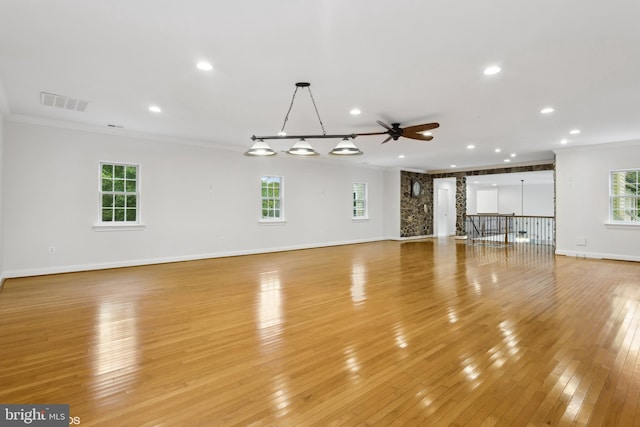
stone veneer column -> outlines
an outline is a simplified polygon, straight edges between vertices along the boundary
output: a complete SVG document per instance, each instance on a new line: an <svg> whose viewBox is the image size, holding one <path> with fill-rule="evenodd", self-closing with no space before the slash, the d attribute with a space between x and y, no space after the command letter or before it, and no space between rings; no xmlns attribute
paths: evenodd
<svg viewBox="0 0 640 427"><path fill-rule="evenodd" d="M467 196L466 191L466 176L457 176L456 179L456 236L466 236L466 200Z"/></svg>

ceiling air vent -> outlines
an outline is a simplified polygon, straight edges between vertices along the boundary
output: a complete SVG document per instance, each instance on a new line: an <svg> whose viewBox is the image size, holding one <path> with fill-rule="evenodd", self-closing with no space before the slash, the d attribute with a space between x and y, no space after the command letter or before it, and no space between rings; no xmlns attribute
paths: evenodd
<svg viewBox="0 0 640 427"><path fill-rule="evenodd" d="M88 105L88 101L80 100L72 98L67 96L49 93L45 92L41 92L41 104L45 106L53 107L82 112L86 112L85 111Z"/></svg>

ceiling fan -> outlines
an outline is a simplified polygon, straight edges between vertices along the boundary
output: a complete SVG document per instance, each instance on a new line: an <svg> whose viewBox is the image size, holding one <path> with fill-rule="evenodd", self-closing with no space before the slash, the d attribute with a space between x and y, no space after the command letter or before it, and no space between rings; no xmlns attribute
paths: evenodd
<svg viewBox="0 0 640 427"><path fill-rule="evenodd" d="M391 140L397 141L401 137L422 141L432 141L433 136L424 133L428 131L439 127L439 123L430 123L401 128L399 123L394 123L390 126L378 119L377 123L388 130L385 132L359 133L355 134L357 136L384 135L389 135L382 143L383 144Z"/></svg>

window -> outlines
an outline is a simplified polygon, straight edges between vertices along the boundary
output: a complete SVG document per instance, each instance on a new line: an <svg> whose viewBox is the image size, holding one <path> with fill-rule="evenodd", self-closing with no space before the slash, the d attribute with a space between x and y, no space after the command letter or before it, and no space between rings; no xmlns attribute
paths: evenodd
<svg viewBox="0 0 640 427"><path fill-rule="evenodd" d="M352 219L367 219L367 192L366 183L353 183L353 202Z"/></svg>
<svg viewBox="0 0 640 427"><path fill-rule="evenodd" d="M137 165L106 163L101 163L100 196L100 205L101 223L116 224L139 223L139 174Z"/></svg>
<svg viewBox="0 0 640 427"><path fill-rule="evenodd" d="M262 208L261 221L284 221L283 202L283 177L263 176L261 180L261 206Z"/></svg>
<svg viewBox="0 0 640 427"><path fill-rule="evenodd" d="M640 223L640 169L633 170L611 171L610 219L612 223Z"/></svg>

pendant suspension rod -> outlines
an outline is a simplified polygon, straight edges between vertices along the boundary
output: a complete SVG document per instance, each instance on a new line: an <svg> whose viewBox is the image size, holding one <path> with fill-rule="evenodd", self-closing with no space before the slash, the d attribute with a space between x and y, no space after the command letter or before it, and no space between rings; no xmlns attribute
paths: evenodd
<svg viewBox="0 0 640 427"><path fill-rule="evenodd" d="M293 106L295 99L295 97L299 87L302 87L297 85L296 84L296 88L294 91L290 105L284 119L282 127L280 132L283 133L291 110Z"/></svg>
<svg viewBox="0 0 640 427"><path fill-rule="evenodd" d="M284 119L282 127L280 133L283 134L291 111L294 104L297 92L299 88L307 88L317 117L323 133L323 135L327 135L322 121L314 98L310 88L310 83L306 82L298 82L295 89L287 112Z"/></svg>
<svg viewBox="0 0 640 427"><path fill-rule="evenodd" d="M521 215L524 216L524 179L521 179Z"/></svg>
<svg viewBox="0 0 640 427"><path fill-rule="evenodd" d="M259 136L253 135L250 139L254 141L259 140L276 140L280 139L284 140L291 139L342 139L347 138L354 139L359 135L354 134L328 135L325 134L321 135L300 135L266 136Z"/></svg>
<svg viewBox="0 0 640 427"><path fill-rule="evenodd" d="M324 136L325 134L326 136L326 131L323 125L323 123L320 117L319 112L316 105L314 98L311 91L310 86L307 86L314 108L318 119Z"/></svg>

